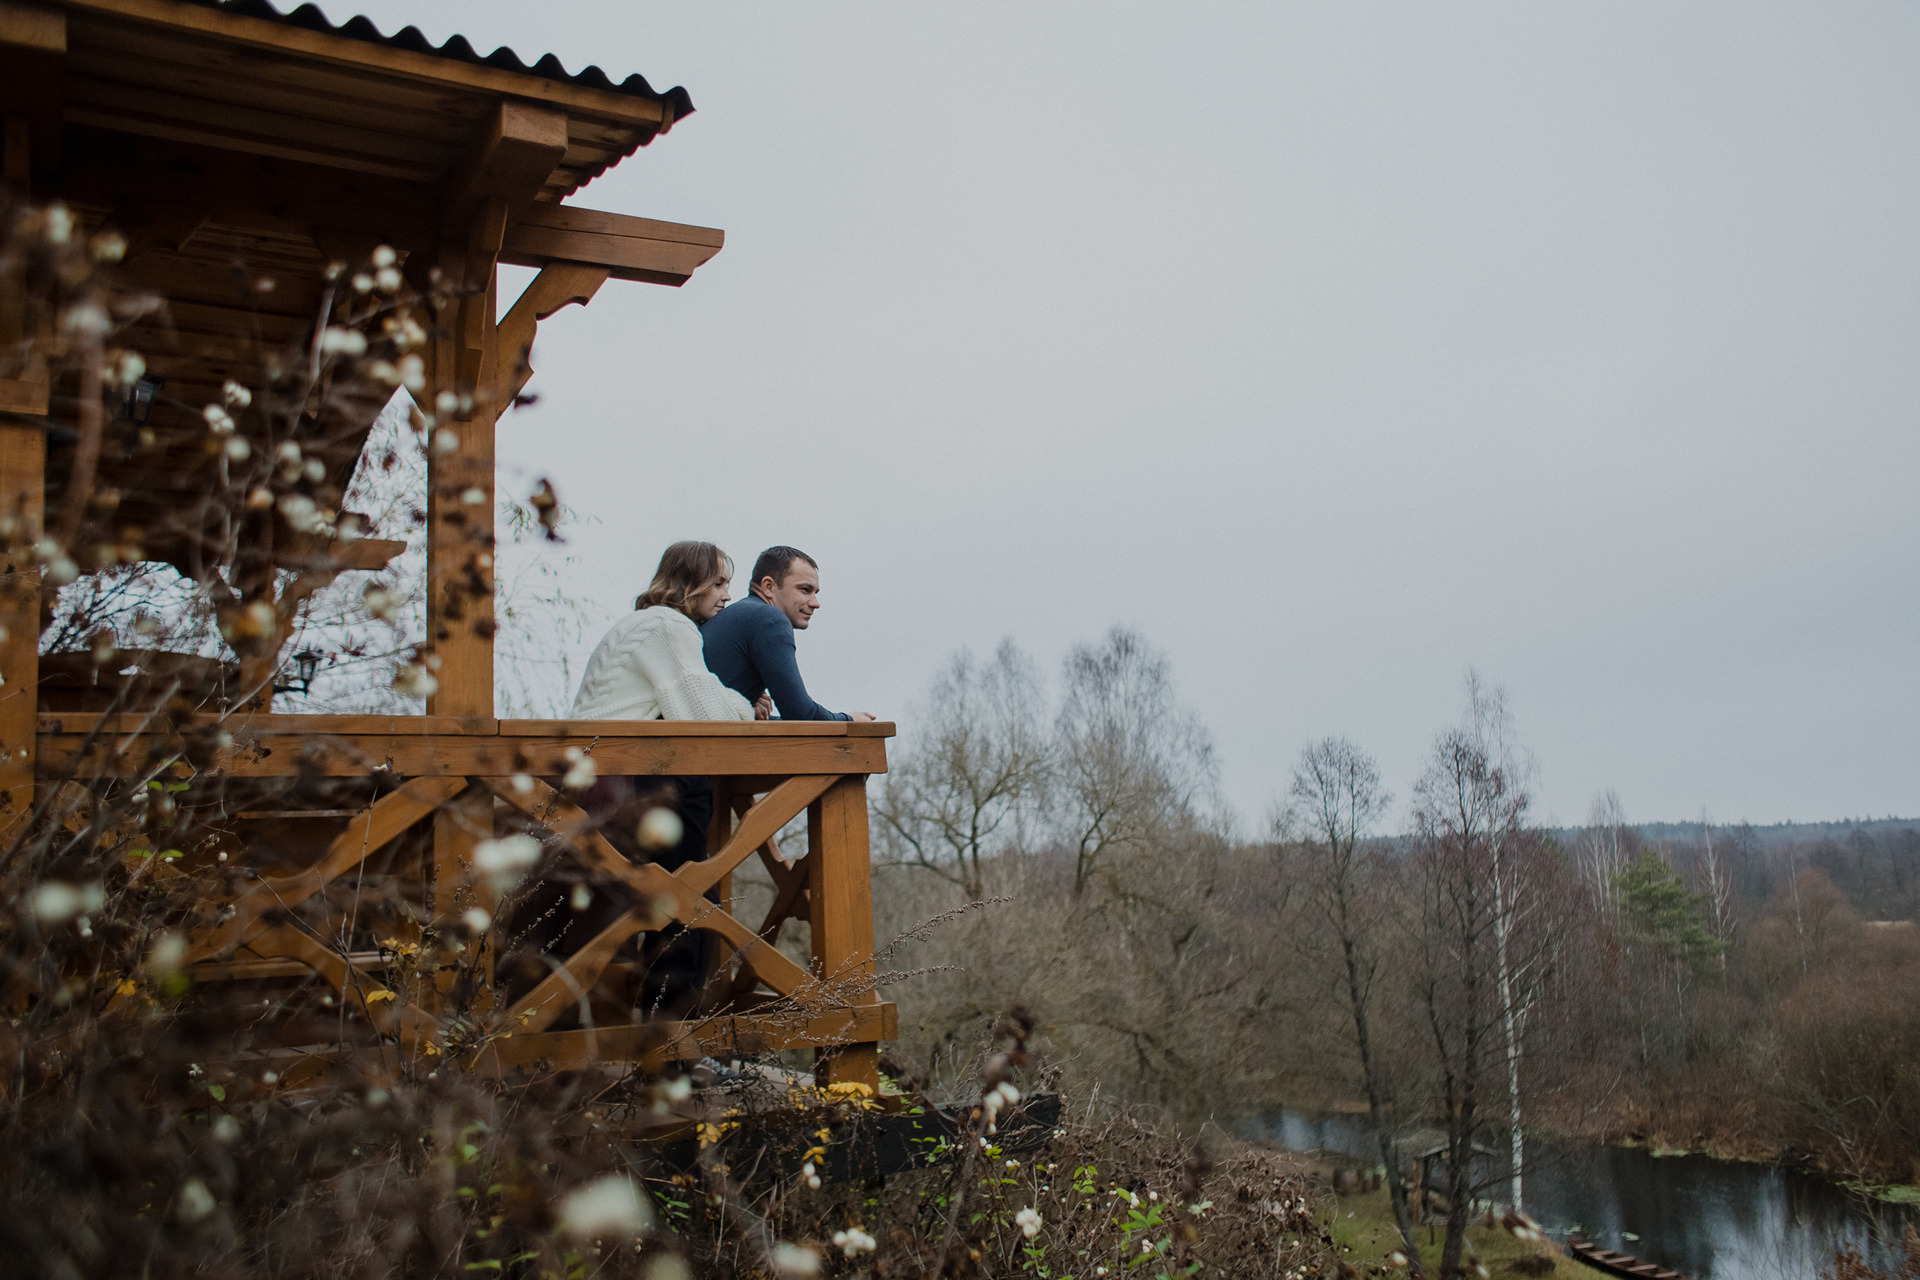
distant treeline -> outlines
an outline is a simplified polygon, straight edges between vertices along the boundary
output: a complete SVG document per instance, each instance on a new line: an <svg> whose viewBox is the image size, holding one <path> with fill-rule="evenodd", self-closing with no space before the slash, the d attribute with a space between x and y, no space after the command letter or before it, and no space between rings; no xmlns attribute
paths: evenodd
<svg viewBox="0 0 1920 1280"><path fill-rule="evenodd" d="M1629 829L1632 843L1656 849L1691 881L1699 882L1703 873L1702 860L1708 839L1716 843L1735 896L1755 904L1768 900L1803 871L1813 869L1823 874L1846 898L1853 911L1866 920L1920 920L1920 819L1887 818L1844 822L1716 825L1666 822L1637 824ZM1588 828L1558 828L1551 833L1568 848L1578 847Z"/></svg>
<svg viewBox="0 0 1920 1280"><path fill-rule="evenodd" d="M1035 1047L1079 1090L1161 1103L1192 1118L1242 1126L1281 1106L1368 1106L1407 1146L1381 1152L1392 1167L1443 1133L1452 1248L1465 1234L1459 1207L1478 1197L1523 1203L1527 1128L1801 1161L1863 1183L1920 1179L1920 923L1920 854L1920 820L1786 825L1630 824L1610 791L1579 829L1533 824L1529 757L1496 689L1470 679L1463 719L1439 730L1418 775L1393 788L1361 746L1333 736L1312 744L1275 784L1274 822L1251 840L1222 814L1207 729L1175 696L1170 664L1136 633L1120 630L1069 651L1055 683L1010 643L984 661L961 654L937 677L875 788L875 906L887 983L902 1012L893 1068L961 1096L1005 1009L1023 1003L1036 1018ZM1513 1170L1488 1184L1469 1167L1484 1149L1510 1157ZM1413 818L1393 830L1404 797Z"/></svg>

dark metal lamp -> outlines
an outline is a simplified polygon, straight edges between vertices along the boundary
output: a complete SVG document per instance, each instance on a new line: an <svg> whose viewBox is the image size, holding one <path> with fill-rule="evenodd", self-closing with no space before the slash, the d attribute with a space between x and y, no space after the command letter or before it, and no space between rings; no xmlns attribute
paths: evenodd
<svg viewBox="0 0 1920 1280"><path fill-rule="evenodd" d="M323 658L322 654L309 649L298 652L292 658L294 674L291 678L276 680L273 687L275 693L297 693L304 696L310 691L312 681Z"/></svg>
<svg viewBox="0 0 1920 1280"><path fill-rule="evenodd" d="M149 424L155 399L165 380L156 378L140 378L128 389L125 410L126 418L137 426L145 426Z"/></svg>

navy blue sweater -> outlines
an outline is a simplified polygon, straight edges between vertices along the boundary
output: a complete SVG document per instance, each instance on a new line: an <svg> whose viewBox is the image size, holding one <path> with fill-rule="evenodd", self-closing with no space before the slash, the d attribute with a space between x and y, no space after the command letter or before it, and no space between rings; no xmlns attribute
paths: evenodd
<svg viewBox="0 0 1920 1280"><path fill-rule="evenodd" d="M797 666L794 627L781 610L751 594L723 610L703 626L705 664L721 682L752 702L770 691L781 719L797 721L850 720L850 715L828 711L809 697Z"/></svg>

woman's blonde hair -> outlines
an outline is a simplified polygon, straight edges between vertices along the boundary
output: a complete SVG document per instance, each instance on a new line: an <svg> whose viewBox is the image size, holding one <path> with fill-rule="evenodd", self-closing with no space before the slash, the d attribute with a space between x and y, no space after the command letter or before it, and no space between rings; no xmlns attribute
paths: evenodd
<svg viewBox="0 0 1920 1280"><path fill-rule="evenodd" d="M664 606L691 616L688 605L691 599L706 590L723 573L731 579L734 562L712 542L684 541L672 544L664 552L651 584L636 600L635 609Z"/></svg>

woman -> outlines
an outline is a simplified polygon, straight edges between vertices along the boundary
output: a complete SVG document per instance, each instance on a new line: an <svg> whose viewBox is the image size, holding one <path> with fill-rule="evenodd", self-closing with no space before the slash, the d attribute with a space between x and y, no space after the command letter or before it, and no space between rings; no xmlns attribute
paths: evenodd
<svg viewBox="0 0 1920 1280"><path fill-rule="evenodd" d="M667 549L649 587L636 599L635 612L614 625L598 645L589 660L569 717L576 719L647 719L754 720L755 708L711 673L705 665L700 628L730 602L731 560L711 542L677 542Z"/></svg>
<svg viewBox="0 0 1920 1280"><path fill-rule="evenodd" d="M615 624L593 650L569 716L574 719L747 721L770 715L721 683L705 666L700 626L730 602L731 560L712 543L683 541L667 548L648 588L636 599L635 612ZM670 871L705 856L712 808L712 787L705 776L670 779L609 776L598 778L582 797L582 807L595 817L601 834L631 861L655 861ZM706 931L685 935L676 925L650 937L643 951L649 965L640 1000L650 1013L691 1002L706 971ZM548 950L571 955L614 920L624 906L602 893L584 909L543 913L559 929L544 940ZM681 840L671 849L642 849L635 827L647 809L672 806L681 817Z"/></svg>

